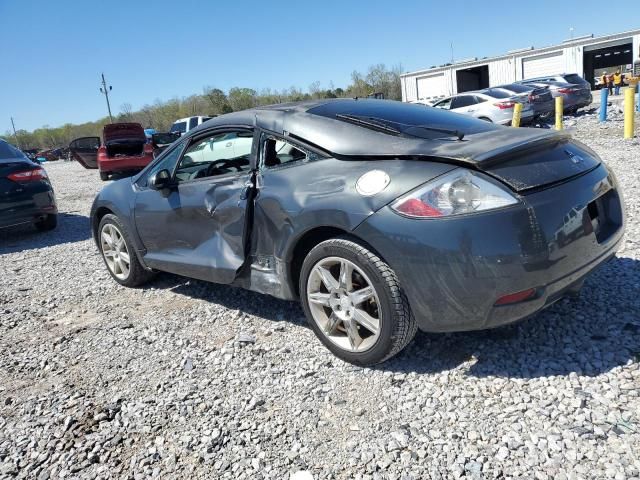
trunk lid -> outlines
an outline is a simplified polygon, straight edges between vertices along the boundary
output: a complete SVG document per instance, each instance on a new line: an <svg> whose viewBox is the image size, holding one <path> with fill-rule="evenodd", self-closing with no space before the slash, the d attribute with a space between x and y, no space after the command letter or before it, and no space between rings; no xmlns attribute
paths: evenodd
<svg viewBox="0 0 640 480"><path fill-rule="evenodd" d="M124 156L138 156L143 154L143 149L147 139L142 126L138 123L115 123L106 125L103 127L103 140L109 157Z"/></svg>
<svg viewBox="0 0 640 480"><path fill-rule="evenodd" d="M567 134L545 132L533 129L507 129L497 132L483 133L467 137L473 145L475 153L464 154L461 150L457 152L454 159L467 164L471 167L488 174L510 186L515 192L522 193L562 182L592 170L601 163L599 157L589 147L573 139Z"/></svg>
<svg viewBox="0 0 640 480"><path fill-rule="evenodd" d="M107 145L112 142L116 141L131 140L135 140L143 142L146 142L146 136L140 123L114 123L105 125L103 129L103 139L105 144Z"/></svg>

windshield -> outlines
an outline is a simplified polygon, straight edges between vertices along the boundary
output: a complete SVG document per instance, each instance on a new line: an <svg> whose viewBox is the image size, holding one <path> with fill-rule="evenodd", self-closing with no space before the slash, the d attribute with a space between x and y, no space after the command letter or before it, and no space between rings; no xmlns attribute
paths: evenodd
<svg viewBox="0 0 640 480"><path fill-rule="evenodd" d="M0 140L0 159L13 159L17 158L21 159L23 158L27 158L21 151L10 144L4 141Z"/></svg>
<svg viewBox="0 0 640 480"><path fill-rule="evenodd" d="M182 133L186 132L186 127L187 123L185 122L175 122L171 127L170 132L175 132Z"/></svg>

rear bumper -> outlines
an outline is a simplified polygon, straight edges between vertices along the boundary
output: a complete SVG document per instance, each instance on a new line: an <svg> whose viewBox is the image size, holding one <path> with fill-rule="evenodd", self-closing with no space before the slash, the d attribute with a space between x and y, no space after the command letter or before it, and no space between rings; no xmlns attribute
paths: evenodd
<svg viewBox="0 0 640 480"><path fill-rule="evenodd" d="M108 158L104 160L100 159L98 162L98 167L100 172L109 173L124 172L132 170L139 170L145 167L153 160L153 156L150 153L149 155L122 157Z"/></svg>
<svg viewBox="0 0 640 480"><path fill-rule="evenodd" d="M356 229L355 233L364 238L394 269L405 291L420 328L425 331L459 331L491 328L525 318L553 303L581 282L594 269L612 257L619 247L625 227L619 192L602 164L591 172L559 186L524 196L521 205L497 211L445 219L419 220L405 218L385 207L371 216ZM535 288L535 295L529 300L505 306L494 306L499 297ZM577 220L566 220L573 211ZM597 210L595 220L590 217Z"/></svg>
<svg viewBox="0 0 640 480"><path fill-rule="evenodd" d="M52 190L45 190L34 194L29 198L22 200L15 201L10 204L7 202L0 202L0 228L4 228L16 225L34 222L43 219L46 215L58 213L55 197Z"/></svg>

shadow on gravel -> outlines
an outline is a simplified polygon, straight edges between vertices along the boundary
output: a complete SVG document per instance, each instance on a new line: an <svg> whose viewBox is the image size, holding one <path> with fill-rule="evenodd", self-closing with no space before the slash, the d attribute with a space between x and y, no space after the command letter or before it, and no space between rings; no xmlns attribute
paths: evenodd
<svg viewBox="0 0 640 480"><path fill-rule="evenodd" d="M521 323L492 330L446 334L429 334L418 332L414 341L396 357L374 368L383 371L425 374L456 370L467 376L490 377L534 378L574 373L596 377L630 361L640 361L640 297L637 292L640 281L640 262L629 258L615 258L588 279L579 298L562 300L539 314ZM286 301L238 288L204 282L163 273L148 285L152 288L164 289L277 322L284 321L308 327L299 303Z"/></svg>
<svg viewBox="0 0 640 480"><path fill-rule="evenodd" d="M303 311L298 302L281 300L270 296L231 286L211 283L203 281L190 279L166 273L162 273L144 288L152 287L157 289L170 290L175 293L221 305L227 309L236 310L272 321L285 321L298 325L307 326Z"/></svg>
<svg viewBox="0 0 640 480"><path fill-rule="evenodd" d="M637 291L640 280L640 261L627 258L615 258L591 276L586 282L579 298L564 299L522 323L491 330L449 334L432 334L418 333L414 342L397 357L375 368L399 372L434 373L456 369L462 370L466 376L489 377L534 378L575 373L580 375L595 376L606 373L629 362L640 362L640 299Z"/></svg>
<svg viewBox="0 0 640 480"><path fill-rule="evenodd" d="M55 230L44 232L39 232L36 228L31 225L23 225L4 229L0 229L0 255L24 251L67 243L71 243L85 240L91 237L90 224L88 216L71 213L58 213L58 224Z"/></svg>

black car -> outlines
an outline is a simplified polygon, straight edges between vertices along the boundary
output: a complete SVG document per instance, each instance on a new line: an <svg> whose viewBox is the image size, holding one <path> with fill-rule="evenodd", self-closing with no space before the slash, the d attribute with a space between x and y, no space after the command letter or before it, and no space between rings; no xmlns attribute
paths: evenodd
<svg viewBox="0 0 640 480"><path fill-rule="evenodd" d="M374 99L337 99L262 107L217 117L181 137L138 175L109 184L96 196L91 213L93 235L111 276L123 286L141 285L159 270L213 282L235 285L284 299L299 299L314 332L331 351L344 360L363 366L380 362L398 353L413 337L417 329L435 332L491 328L530 316L568 294L578 292L586 275L616 254L625 228L622 203L615 177L592 150L563 133L534 129L508 128L431 107Z"/></svg>
<svg viewBox="0 0 640 480"><path fill-rule="evenodd" d="M5 141L0 140L0 228L31 223L38 229L42 231L54 229L57 224L57 207L53 188L44 169L16 148Z"/></svg>

